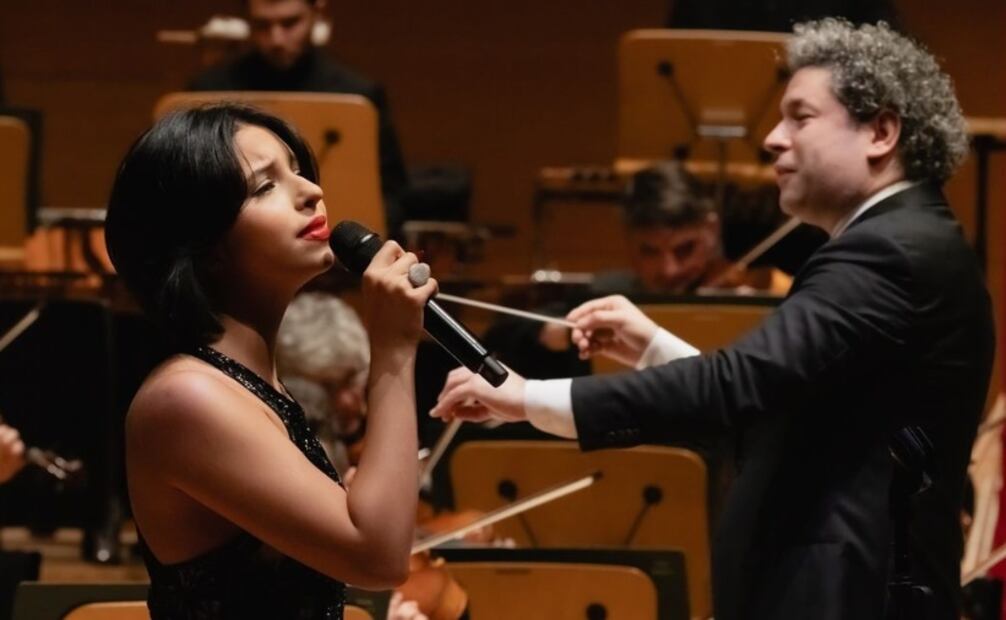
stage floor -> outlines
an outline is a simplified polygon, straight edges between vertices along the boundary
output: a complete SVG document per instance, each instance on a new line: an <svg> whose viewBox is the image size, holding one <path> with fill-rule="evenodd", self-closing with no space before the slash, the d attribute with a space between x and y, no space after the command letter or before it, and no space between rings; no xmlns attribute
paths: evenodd
<svg viewBox="0 0 1006 620"><path fill-rule="evenodd" d="M85 561L81 557L82 530L70 528L58 529L52 536L42 537L33 536L27 528L9 527L0 529L0 549L12 551L39 551L43 557L40 573L40 581L52 583L103 583L148 582L147 573L140 557L133 552L137 538L134 528L128 526L123 528L121 536L124 563L117 565L101 565Z"/></svg>

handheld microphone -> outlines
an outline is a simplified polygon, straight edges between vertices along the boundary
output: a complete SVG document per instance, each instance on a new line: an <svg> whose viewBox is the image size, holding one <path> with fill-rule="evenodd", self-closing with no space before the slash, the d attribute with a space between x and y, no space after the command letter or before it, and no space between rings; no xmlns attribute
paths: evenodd
<svg viewBox="0 0 1006 620"><path fill-rule="evenodd" d="M424 309L424 330L459 362L471 371L482 376L494 387L500 386L508 376L508 372L463 325L439 306L434 299L429 299ZM342 264L353 273L362 274L382 245L380 237L357 222L345 220L334 226L330 239L330 245Z"/></svg>

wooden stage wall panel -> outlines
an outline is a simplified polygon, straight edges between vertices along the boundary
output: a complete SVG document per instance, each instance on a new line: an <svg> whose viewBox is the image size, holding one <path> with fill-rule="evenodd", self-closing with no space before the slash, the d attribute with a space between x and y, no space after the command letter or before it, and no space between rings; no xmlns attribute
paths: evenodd
<svg viewBox="0 0 1006 620"><path fill-rule="evenodd" d="M516 225L520 232L515 239L490 242L482 273L492 275L527 270L530 262L531 201L534 172L543 165L610 162L615 152L615 46L620 34L629 29L662 25L668 6L667 0L634 0L586 4L572 0L473 3L462 0L443 0L434 4L391 0L377 3L335 2L328 8L333 20L333 54L386 84L407 160L414 163L452 161L474 169L474 214L480 220ZM46 125L41 195L44 205L103 205L118 161L134 137L149 123L149 111L159 94L179 88L198 63L195 49L156 44L155 32L160 29L187 29L202 23L210 14L239 11L237 0L209 4L195 0L167 2L114 0L86 3L41 0L0 5L0 59L8 102L42 109ZM955 80L966 114L977 116L1006 115L1006 49L1002 28L1006 20L1006 2L963 0L948 4L911 0L895 0L905 26L942 59ZM1006 163L1001 153L992 159L991 281L1001 309L1003 281L1003 185ZM966 229L972 231L973 170L966 169L948 190Z"/></svg>

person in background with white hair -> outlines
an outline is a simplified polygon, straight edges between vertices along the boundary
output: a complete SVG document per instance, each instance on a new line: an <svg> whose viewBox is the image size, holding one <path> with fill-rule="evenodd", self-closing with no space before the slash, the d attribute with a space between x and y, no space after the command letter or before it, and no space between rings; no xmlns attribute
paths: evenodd
<svg viewBox="0 0 1006 620"><path fill-rule="evenodd" d="M279 329L277 351L278 370L286 387L302 405L309 422L339 472L345 473L353 462L346 447L356 444L362 437L365 429L366 401L365 390L369 373L370 353L367 333L357 314L349 305L332 295L313 292L299 295L289 306Z"/></svg>
<svg viewBox="0 0 1006 620"><path fill-rule="evenodd" d="M348 485L352 483L352 467L366 429L366 392L370 362L369 340L366 330L353 308L333 295L315 292L298 295L288 308L279 329L277 341L277 362L279 374L286 388L302 406L309 423L332 462L344 476ZM392 597L387 620L426 620L415 601L404 600L401 594L396 592Z"/></svg>

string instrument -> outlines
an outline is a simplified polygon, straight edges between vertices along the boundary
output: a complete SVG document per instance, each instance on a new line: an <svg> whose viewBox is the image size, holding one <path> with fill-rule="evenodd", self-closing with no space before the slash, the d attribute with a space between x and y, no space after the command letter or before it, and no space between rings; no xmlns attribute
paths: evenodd
<svg viewBox="0 0 1006 620"><path fill-rule="evenodd" d="M67 460L51 451L47 451L33 446L28 446L25 451L23 457L26 463L37 467L60 482L64 482L72 478L76 478L83 473L83 466L80 460ZM4 350L33 325L38 320L45 305L44 302L39 302L9 329L0 336L0 353ZM5 421L0 414L0 425Z"/></svg>
<svg viewBox="0 0 1006 620"><path fill-rule="evenodd" d="M420 500L417 510L417 533L424 535L440 534L464 527L484 516L483 512L475 510L450 510L437 512L429 502ZM428 488L432 483L432 472L439 463L463 423L460 419L455 419L448 424L433 446L420 471L420 488ZM495 533L490 524L485 527L468 532L464 540L469 543L480 544L491 544L495 539Z"/></svg>
<svg viewBox="0 0 1006 620"><path fill-rule="evenodd" d="M422 612L431 620L459 620L467 607L468 599L467 594L451 575L448 567L442 558L432 558L430 549L448 542L464 539L473 532L483 531L493 524L587 488L602 477L599 471L578 479L546 489L521 500L510 503L449 530L420 539L413 546L410 561L410 575L407 581L397 589L405 599L415 601Z"/></svg>
<svg viewBox="0 0 1006 620"><path fill-rule="evenodd" d="M84 469L81 461L76 459L68 460L51 451L45 450L29 445L22 456L26 464L37 467L60 482L77 481L83 474ZM3 415L0 415L0 424L4 423Z"/></svg>

